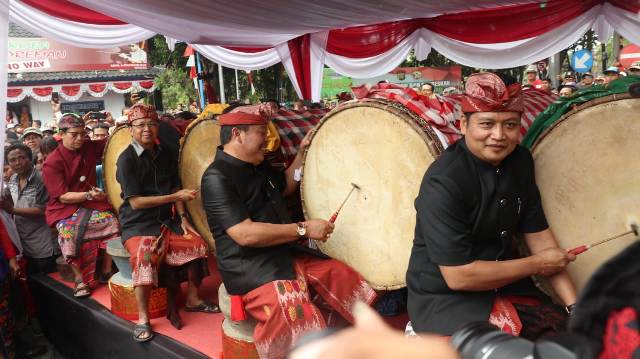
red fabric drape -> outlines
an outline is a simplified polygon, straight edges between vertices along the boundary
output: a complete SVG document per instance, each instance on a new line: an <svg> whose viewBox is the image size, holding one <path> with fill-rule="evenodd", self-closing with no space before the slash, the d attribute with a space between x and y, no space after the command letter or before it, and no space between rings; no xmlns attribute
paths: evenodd
<svg viewBox="0 0 640 359"><path fill-rule="evenodd" d="M73 96L77 95L80 91L80 85L73 85L69 86L62 86L61 88L61 92L62 92L68 96Z"/></svg>
<svg viewBox="0 0 640 359"><path fill-rule="evenodd" d="M91 91L95 93L100 93L104 92L106 88L106 84L102 83L104 84L89 84L89 86L88 86Z"/></svg>
<svg viewBox="0 0 640 359"><path fill-rule="evenodd" d="M33 88L32 91L35 94L39 96L46 96L50 95L53 91L53 88L51 87L45 87L41 88Z"/></svg>
<svg viewBox="0 0 640 359"><path fill-rule="evenodd" d="M23 91L23 89L19 88L9 88L7 91L7 97L11 98L13 97L17 97L21 95Z"/></svg>
<svg viewBox="0 0 640 359"><path fill-rule="evenodd" d="M124 90L129 89L132 85L132 83L130 82L119 82L113 84L115 88L119 89L120 90Z"/></svg>
<svg viewBox="0 0 640 359"><path fill-rule="evenodd" d="M125 23L117 19L105 15L75 4L66 0L20 0L24 3L36 9L46 13L52 16L72 21L91 24L108 25L120 25Z"/></svg>
<svg viewBox="0 0 640 359"><path fill-rule="evenodd" d="M599 0L574 1L570 0L558 0L539 4L527 4L501 7L493 9L474 10L458 14L442 15L438 17L406 20L373 25L362 26L330 31L327 44L327 51L334 54L351 58L362 58L371 57L385 52L394 47L417 29L423 27L447 37L466 42L486 44L508 42L530 38L543 34L560 26L591 9L594 5L601 4ZM612 0L617 3L623 0Z"/></svg>
<svg viewBox="0 0 640 359"><path fill-rule="evenodd" d="M301 90L303 99L311 99L311 73L310 68L311 64L310 57L310 35L307 34L288 41L288 45L295 73L296 79Z"/></svg>
<svg viewBox="0 0 640 359"><path fill-rule="evenodd" d="M153 81L140 81L139 84L140 87L145 89L149 89L153 87L154 83Z"/></svg>

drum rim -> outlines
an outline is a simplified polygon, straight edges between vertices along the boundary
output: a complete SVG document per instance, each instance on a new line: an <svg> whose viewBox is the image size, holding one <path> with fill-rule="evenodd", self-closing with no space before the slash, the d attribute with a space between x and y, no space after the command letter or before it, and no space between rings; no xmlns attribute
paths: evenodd
<svg viewBox="0 0 640 359"><path fill-rule="evenodd" d="M564 114L554 123L542 132L534 142L531 146L530 151L533 154L537 147L555 128L563 123L569 118L581 111L588 108L603 104L622 100L631 99L635 98L628 93L614 94L600 97L590 100L575 107L575 108Z"/></svg>
<svg viewBox="0 0 640 359"><path fill-rule="evenodd" d="M312 144L317 132L330 118L339 113L346 110L359 107L371 107L388 110L406 122L424 141L430 153L435 160L443 153L445 149L436 133L428 122L400 103L384 99L375 99L367 98L360 100L354 100L342 103L325 115L311 131L310 140ZM300 197L304 218L309 219L307 207L304 195L304 170L307 158L309 147L307 147L303 153L302 166L302 172L300 184ZM406 287L406 279L400 282L387 285L382 285L369 283L375 290L394 290ZM407 114L411 121L405 117ZM319 250L322 251L319 245Z"/></svg>
<svg viewBox="0 0 640 359"><path fill-rule="evenodd" d="M107 150L112 140L119 131L123 131L129 127L127 125L123 125L116 128L113 133L109 136L105 144L104 150L102 156L102 164L103 166L102 177L105 188L105 192L107 195L107 200L111 206L114 211L116 215L119 215L119 206L116 207L111 198L109 188L108 189L107 173L105 165L106 161L107 154ZM117 181L115 177L115 172L113 178ZM116 161L117 164L117 158Z"/></svg>
<svg viewBox="0 0 640 359"><path fill-rule="evenodd" d="M181 183L183 183L183 174L182 169L184 153L183 149L187 139L195 129L197 127L204 123L211 121L217 124L218 122L217 118L203 117L204 118L199 118L191 122L187 127L184 134L180 139L180 144L178 158L178 170ZM211 242L205 238L205 242L207 242L210 252L215 254L216 250L215 243L215 239L209 228L205 228L211 237L212 241ZM185 203L185 209L191 218L194 219L189 207L188 203ZM202 193L200 190L200 197ZM201 232L200 235L204 235ZM194 226L196 225L192 223Z"/></svg>

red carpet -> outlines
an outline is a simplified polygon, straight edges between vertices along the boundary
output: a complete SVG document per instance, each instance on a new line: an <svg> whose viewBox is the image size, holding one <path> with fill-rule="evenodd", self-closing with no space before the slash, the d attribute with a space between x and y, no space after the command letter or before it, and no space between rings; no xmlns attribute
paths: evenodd
<svg viewBox="0 0 640 359"><path fill-rule="evenodd" d="M183 323L183 328L180 330L175 329L165 317L154 319L150 322L154 331L174 339L197 350L210 357L215 359L219 359L222 351L221 340L221 325L224 317L221 313L211 314L186 312L181 310L180 313ZM219 274L214 266L210 265L211 275L205 279L200 289L200 294L202 298L213 303L218 303L218 288L221 282ZM107 285L101 285L93 290L91 297L93 299L105 307L110 309L110 294ZM57 272L49 276L73 289L73 283L63 282ZM183 287L183 293L187 290Z"/></svg>

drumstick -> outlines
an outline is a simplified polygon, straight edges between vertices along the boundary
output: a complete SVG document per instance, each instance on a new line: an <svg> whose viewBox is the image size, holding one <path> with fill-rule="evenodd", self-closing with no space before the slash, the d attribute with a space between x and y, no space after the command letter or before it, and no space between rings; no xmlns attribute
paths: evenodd
<svg viewBox="0 0 640 359"><path fill-rule="evenodd" d="M352 187L350 191L342 203L339 207L336 212L335 211L329 220L329 222L334 223L336 223L335 222L340 211L355 189L360 189L360 187L354 183L351 183Z"/></svg>
<svg viewBox="0 0 640 359"><path fill-rule="evenodd" d="M639 233L639 226L635 223L630 223L631 230L603 240L587 245L582 245L578 247L572 249L567 252L576 255L583 253L589 249L599 245L624 236L632 233L637 237Z"/></svg>

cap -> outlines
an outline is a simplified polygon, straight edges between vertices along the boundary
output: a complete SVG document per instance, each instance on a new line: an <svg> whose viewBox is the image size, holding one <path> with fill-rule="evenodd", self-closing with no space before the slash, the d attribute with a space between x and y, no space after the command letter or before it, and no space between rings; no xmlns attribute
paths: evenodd
<svg viewBox="0 0 640 359"><path fill-rule="evenodd" d="M640 61L635 61L637 62L633 62L629 68L630 69L640 70Z"/></svg>
<svg viewBox="0 0 640 359"><path fill-rule="evenodd" d="M266 125L267 121L265 117L256 114L240 112L231 112L229 113L223 114L218 117L218 122L220 126L237 125Z"/></svg>
<svg viewBox="0 0 640 359"><path fill-rule="evenodd" d="M533 65L528 65L525 71L525 73L528 73L533 72L537 73L537 67Z"/></svg>
<svg viewBox="0 0 640 359"><path fill-rule="evenodd" d="M25 137L29 134L36 134L42 137L42 132L40 129L33 127L27 127L23 132L22 136Z"/></svg>
<svg viewBox="0 0 640 359"><path fill-rule="evenodd" d="M619 69L615 66L610 66L602 73L606 74L604 75L612 73L618 74L620 73Z"/></svg>

